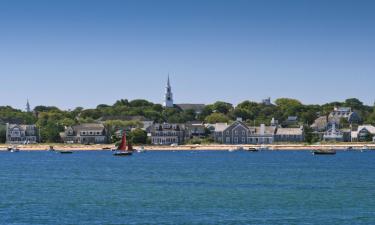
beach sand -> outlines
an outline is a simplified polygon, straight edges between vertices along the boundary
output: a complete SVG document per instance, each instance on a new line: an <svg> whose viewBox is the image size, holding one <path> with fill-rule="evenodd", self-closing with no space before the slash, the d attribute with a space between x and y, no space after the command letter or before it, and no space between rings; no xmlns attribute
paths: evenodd
<svg viewBox="0 0 375 225"><path fill-rule="evenodd" d="M334 144L322 144L318 145L296 144L279 144L265 145L271 150L306 150L327 149L345 150L350 147L354 149L361 149L365 144L371 149L375 149L375 143L336 143ZM16 145L20 150L35 151L41 151L48 150L52 145L55 150L84 151L97 151L114 149L116 147L112 144L85 145L75 144L60 144L43 144L21 145ZM221 150L225 151L231 149L241 146L245 149L252 148L260 147L260 145L223 145L213 144L211 145L192 145L168 146L163 146L147 145L143 146L145 150L150 151L173 151L196 150ZM9 145L1 144L0 146L0 150L6 150ZM134 146L135 149L140 148L140 146Z"/></svg>

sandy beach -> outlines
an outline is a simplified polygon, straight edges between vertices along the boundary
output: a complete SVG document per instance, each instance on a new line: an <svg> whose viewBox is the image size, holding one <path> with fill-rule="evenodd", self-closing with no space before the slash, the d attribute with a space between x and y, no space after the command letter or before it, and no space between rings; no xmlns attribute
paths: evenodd
<svg viewBox="0 0 375 225"><path fill-rule="evenodd" d="M279 144L265 145L271 150L278 150L282 151L295 150L306 150L327 149L345 150L350 147L354 149L360 149L366 145L371 149L375 149L375 143L336 143L334 144L322 144L318 145L298 144ZM114 149L116 147L112 144L89 145L71 144L60 144L44 144L22 145L16 145L20 150L31 151L42 151L47 150L53 145L55 150L85 151L97 151ZM225 145L214 144L210 145L191 145L167 146L163 146L147 145L143 146L145 150L150 151L169 151L204 150L220 150L224 151L241 146L245 149L252 148L261 147L258 145ZM0 147L0 152L1 150L5 151L9 145L1 144ZM140 148L140 146L135 146L135 149Z"/></svg>

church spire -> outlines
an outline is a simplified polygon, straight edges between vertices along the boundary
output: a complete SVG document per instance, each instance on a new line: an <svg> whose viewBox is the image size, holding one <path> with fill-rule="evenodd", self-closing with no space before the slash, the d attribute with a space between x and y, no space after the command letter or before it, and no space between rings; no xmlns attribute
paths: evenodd
<svg viewBox="0 0 375 225"><path fill-rule="evenodd" d="M27 99L26 108L26 112L29 112L27 113L31 112L31 107L30 106L29 99Z"/></svg>
<svg viewBox="0 0 375 225"><path fill-rule="evenodd" d="M169 108L173 108L174 106L173 102L173 98L172 87L171 88L169 73L168 75L167 84L165 93L165 97L164 101L163 106Z"/></svg>

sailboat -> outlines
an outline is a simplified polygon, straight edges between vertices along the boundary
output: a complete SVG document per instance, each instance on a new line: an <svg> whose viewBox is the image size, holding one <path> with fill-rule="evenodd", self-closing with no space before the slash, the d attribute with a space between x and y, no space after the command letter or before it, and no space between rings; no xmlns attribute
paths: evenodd
<svg viewBox="0 0 375 225"><path fill-rule="evenodd" d="M122 139L121 143L118 148L113 155L116 156L131 156L133 152L133 148L131 144L129 143L127 143L126 134L126 133L127 132L123 131Z"/></svg>

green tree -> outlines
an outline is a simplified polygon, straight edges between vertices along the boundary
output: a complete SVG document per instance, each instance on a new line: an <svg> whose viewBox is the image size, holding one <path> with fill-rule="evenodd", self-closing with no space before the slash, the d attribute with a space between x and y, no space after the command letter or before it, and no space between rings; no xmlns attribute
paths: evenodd
<svg viewBox="0 0 375 225"><path fill-rule="evenodd" d="M6 141L6 125L2 124L0 124L0 143L5 143Z"/></svg>
<svg viewBox="0 0 375 225"><path fill-rule="evenodd" d="M219 113L226 114L228 114L232 109L233 111L233 106L232 104L220 101L213 103L213 110Z"/></svg>
<svg viewBox="0 0 375 225"><path fill-rule="evenodd" d="M215 123L224 123L229 122L229 118L225 115L222 113L212 113L212 114L206 117L205 121L208 123L214 124Z"/></svg>
<svg viewBox="0 0 375 225"><path fill-rule="evenodd" d="M130 139L133 144L147 144L147 132L146 132L143 130L138 128L133 130L130 133L130 138L132 139Z"/></svg>

